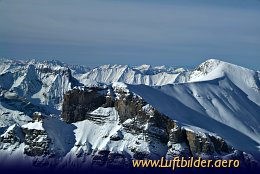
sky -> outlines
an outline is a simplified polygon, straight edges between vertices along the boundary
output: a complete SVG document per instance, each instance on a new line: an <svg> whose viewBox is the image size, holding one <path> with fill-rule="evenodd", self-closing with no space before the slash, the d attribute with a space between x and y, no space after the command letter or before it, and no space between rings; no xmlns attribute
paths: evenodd
<svg viewBox="0 0 260 174"><path fill-rule="evenodd" d="M254 69L260 70L260 0L72 0L43 0L0 0L0 57L5 58L26 59L47 60L56 59L71 64L80 64L88 66L97 66L103 64L120 64L137 65L141 64L193 67L210 58L218 59Z"/></svg>

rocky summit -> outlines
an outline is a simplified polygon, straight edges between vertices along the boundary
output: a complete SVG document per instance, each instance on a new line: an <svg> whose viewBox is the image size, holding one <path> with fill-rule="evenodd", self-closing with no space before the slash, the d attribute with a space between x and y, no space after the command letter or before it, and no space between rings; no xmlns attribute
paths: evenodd
<svg viewBox="0 0 260 174"><path fill-rule="evenodd" d="M21 165L46 168L51 166L57 168L86 168L90 167L105 168L130 168L132 159L172 159L177 156L186 158L190 157L208 159L239 159L243 168L253 168L258 166L257 160L259 141L259 116L260 111L259 78L259 72L216 60L208 60L194 70L177 69L162 67L141 66L137 67L107 65L92 69L81 66L72 66L56 61L46 62L3 60L0 67L0 135L0 163L5 164L16 163L18 159L23 159ZM162 76L175 78L173 82L170 78L162 80ZM236 77L233 72L240 73L241 77Z"/></svg>

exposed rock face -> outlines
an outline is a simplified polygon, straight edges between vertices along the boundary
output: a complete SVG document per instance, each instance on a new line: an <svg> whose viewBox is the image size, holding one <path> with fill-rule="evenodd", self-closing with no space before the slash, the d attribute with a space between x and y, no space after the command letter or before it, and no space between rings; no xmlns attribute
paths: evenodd
<svg viewBox="0 0 260 174"><path fill-rule="evenodd" d="M15 124L11 126L6 130L6 132L0 136L0 140L1 144L4 143L2 144L13 145L18 145L24 141L24 133L22 131L21 127L19 125Z"/></svg>
<svg viewBox="0 0 260 174"><path fill-rule="evenodd" d="M25 125L22 127L16 124L14 124L7 129L4 134L1 135L0 140L0 148L6 149L9 147L11 147L15 149L17 147L22 143L26 144L25 145L24 149L24 153L29 156L40 156L48 154L48 148L49 140L46 132L43 130L35 128L30 128ZM30 124L34 124L32 123L27 123Z"/></svg>
<svg viewBox="0 0 260 174"><path fill-rule="evenodd" d="M104 94L101 93L105 90L103 89L102 89L93 88L85 90L74 89L70 91L64 95L64 100L62 108L62 113L61 118L68 123L71 123L84 120L85 119L89 116L89 112L94 110L106 103L106 98Z"/></svg>
<svg viewBox="0 0 260 174"><path fill-rule="evenodd" d="M227 144L223 139L210 135L202 133L198 133L185 129L178 125L172 120L166 116L160 113L141 98L133 93L129 92L127 89L117 88L109 88L108 86L109 94L104 93L104 90L95 88L92 89L88 88L81 90L76 89L69 92L64 96L63 110L62 117L66 122L73 122L83 120L89 116L89 112L99 107L114 107L118 113L119 117L119 122L123 125L123 129L133 134L141 135L141 133L148 142L159 141L168 145L167 158L172 158L175 156L184 156L186 157L193 156L197 157L202 155L211 156L214 154L219 154L230 153L232 149ZM100 152L94 159L93 165L103 164L108 154L104 152ZM134 158L140 159L149 157L149 153L140 151L133 149L134 154ZM118 141L124 138L120 131L110 136L110 141Z"/></svg>
<svg viewBox="0 0 260 174"><path fill-rule="evenodd" d="M48 146L49 140L47 136L47 133L44 131L39 130L35 130L23 129L26 135L25 138L25 143L26 145L24 149L24 153L29 156L38 156L47 155L48 153Z"/></svg>
<svg viewBox="0 0 260 174"><path fill-rule="evenodd" d="M111 152L110 154L109 152L107 163L107 168L113 169L117 169L129 167L130 162L125 155L120 154Z"/></svg>
<svg viewBox="0 0 260 174"><path fill-rule="evenodd" d="M103 118L97 114L93 116L93 112L99 114L96 110L100 111L105 110L117 115L116 125L120 128L103 137L97 137L107 141L114 145L118 143L122 145L129 134L136 139L124 148L129 149L123 152L104 150L99 151L86 142L71 144L74 141L63 140L63 147L71 146L72 149L67 149L66 153L71 153L75 150L75 160L79 160L86 161L86 158L91 158L91 167L121 168L130 167L130 159L156 159L160 157L156 154L163 149L155 149L159 147L165 148L160 155L165 156L167 160L177 156L186 157L203 157L216 159L217 158L239 158L246 166L253 165L250 158L244 153L240 153L226 143L222 138L209 134L191 130L178 124L174 121L159 112L147 103L140 97L134 94L123 90L119 91L109 87L100 89L96 88L74 89L65 94L63 106L62 119L68 123L76 122L86 119L89 121L95 121L97 119L105 121L109 121L109 116L104 115ZM25 143L24 154L37 157L34 161L33 165L38 166L53 165L47 161L50 157L56 159L55 148L60 148L60 146L51 146L52 139L49 138L46 131L42 125L48 117L36 111L32 116L33 121L21 127L17 125L11 126L5 133L1 135L0 142L0 149L8 148L9 146L14 144L18 147L20 143ZM141 148L143 142L146 144L147 149ZM109 108L104 107L113 107L113 109Z"/></svg>
<svg viewBox="0 0 260 174"><path fill-rule="evenodd" d="M193 156L200 156L200 154L202 154L213 155L215 152L219 154L224 153L230 153L232 150L232 148L228 146L226 142L221 138L217 138L212 135L204 134L205 133L199 134L193 131L187 130L185 130L187 139L190 147L191 152Z"/></svg>
<svg viewBox="0 0 260 174"><path fill-rule="evenodd" d="M32 116L32 119L35 121L39 121L37 122L43 121L44 118L46 118L46 115L45 115L40 112L34 112Z"/></svg>
<svg viewBox="0 0 260 174"><path fill-rule="evenodd" d="M95 155L92 160L92 166L95 167L100 167L105 165L107 161L108 157L108 154L111 152L107 151L98 151Z"/></svg>
<svg viewBox="0 0 260 174"><path fill-rule="evenodd" d="M170 142L174 144L175 143L181 143L185 140L185 136L183 131L182 130L179 126L174 127L176 128L170 130L169 141Z"/></svg>
<svg viewBox="0 0 260 174"><path fill-rule="evenodd" d="M94 156L92 162L92 167L101 167L106 166L108 168L113 169L117 169L129 167L130 162L129 161L129 160L125 155L108 151L98 151Z"/></svg>
<svg viewBox="0 0 260 174"><path fill-rule="evenodd" d="M131 119L133 123L123 126L131 132L137 134L142 133L155 137L161 141L167 144L169 137L169 130L175 126L174 121L170 119L166 116L160 113L150 106L149 111L147 111L147 103L141 98L137 96L132 93L127 93L123 90L119 90L108 87L107 89L91 88L86 88L83 90L78 89L74 89L65 94L64 97L63 107L61 116L64 121L71 123L84 120L90 117L90 112L100 107L115 107L119 115L119 119L120 123L124 123L127 120ZM107 91L111 91L108 94Z"/></svg>
<svg viewBox="0 0 260 174"><path fill-rule="evenodd" d="M122 123L128 119L132 119L134 117L137 119L134 121L139 121L140 123L144 122L148 120L150 116L145 113L142 109L142 108L145 104L143 100L141 100L137 97L132 95L125 95L122 91L122 94L119 99L115 101L115 107L118 112L120 116L120 122Z"/></svg>
<svg viewBox="0 0 260 174"><path fill-rule="evenodd" d="M123 135L121 131L117 131L116 133L110 136L110 140L114 141L118 141L123 139Z"/></svg>
<svg viewBox="0 0 260 174"><path fill-rule="evenodd" d="M29 156L38 156L47 155L49 152L49 148L48 150L50 140L49 139L45 130L41 127L42 125L42 121L38 122L39 121L36 121L32 123L28 123L27 125L23 125L22 127L25 134L25 138L24 141L25 145L26 145L24 149L24 153Z"/></svg>
<svg viewBox="0 0 260 174"><path fill-rule="evenodd" d="M214 145L214 148L216 152L220 154L221 152L228 153L232 150L230 148L228 145L225 141L225 140L219 137L214 136L212 135L208 135L209 138Z"/></svg>
<svg viewBox="0 0 260 174"><path fill-rule="evenodd" d="M167 142L169 138L169 131L170 129L175 127L175 122L164 115L160 113L148 104L141 98L131 93L127 94L123 91L118 91L118 90L115 92L119 93L119 97L115 100L115 107L118 112L119 116L119 120L122 124L123 123L125 127L133 133L144 133L148 135L148 136L152 136L155 137L161 141L167 143ZM131 124L124 124L127 120L132 120Z"/></svg>

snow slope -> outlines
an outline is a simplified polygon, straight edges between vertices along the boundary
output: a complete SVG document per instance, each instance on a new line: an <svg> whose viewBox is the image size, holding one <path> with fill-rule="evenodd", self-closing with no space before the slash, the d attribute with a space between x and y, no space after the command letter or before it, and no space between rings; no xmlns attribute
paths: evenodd
<svg viewBox="0 0 260 174"><path fill-rule="evenodd" d="M47 106L51 113L51 110L61 109L61 103L63 98L63 94L67 91L70 90L74 83L77 81L71 77L71 70L64 64L60 62L56 61L52 61L38 62L34 60L26 61L20 61L14 60L2 59L0 65L0 88L7 90L15 91L18 95L26 98L34 104Z"/></svg>
<svg viewBox="0 0 260 174"><path fill-rule="evenodd" d="M167 85L160 87L152 87L141 85L129 85L129 90L134 92L142 97L150 104L158 110L175 120L181 123L202 128L211 132L214 132L223 137L233 145L238 148L246 151L251 150L258 150L257 147L260 143L260 116L259 118L260 109L259 105L250 100L247 95L227 78L221 78L205 82L197 82L171 85Z"/></svg>
<svg viewBox="0 0 260 174"><path fill-rule="evenodd" d="M194 82L209 81L215 79L224 77L229 79L232 83L242 90L245 94L247 94L249 99L260 106L260 99L259 95L260 89L260 73L257 71L255 71L239 66L229 63L221 61L214 59L210 59L203 63L190 74L190 79L186 82Z"/></svg>
<svg viewBox="0 0 260 174"><path fill-rule="evenodd" d="M167 68L163 66L159 67L152 67L149 65L144 65L137 67L130 67L126 65L104 65L99 67L95 68L79 77L78 76L79 81L85 85L88 85L89 80L93 80L100 83L104 83L109 84L114 82L118 82L118 81L130 84L138 84L153 85L151 86L158 85L171 84L177 82L184 82L186 79L188 75L188 71L183 69L179 69Z"/></svg>
<svg viewBox="0 0 260 174"><path fill-rule="evenodd" d="M34 105L44 107L50 113L58 115L61 108L63 98L63 94L77 85L94 86L101 84L110 84L114 82L125 82L119 84L126 90L133 92L140 96L152 106L164 114L193 129L197 127L216 133L224 138L237 148L246 151L258 151L260 140L260 72L252 70L228 63L213 59L208 60L200 65L194 70L190 70L161 67L153 67L149 65L145 65L134 67L123 65L104 65L91 69L84 66L72 66L56 61L47 61L43 62L31 61L21 61L2 59L0 65L0 89L6 91L1 93L0 113L1 117L0 122L0 127L5 127L17 123L21 125L27 123L30 119L30 114L26 114L24 110L18 109L18 105L11 105L5 101L10 100L16 102L16 95L28 100ZM87 142L86 137L82 135L82 131L89 131L88 125L94 130L101 129L111 133L110 127L104 127L92 124L87 120L79 123L75 123L75 134L77 142ZM100 108L90 113L94 115L102 115L109 118L116 115L115 111L111 108ZM90 132L89 138L92 146L99 149L103 148L102 141L97 143ZM63 124L55 121L49 125L55 128L55 124ZM54 137L60 130L53 129L57 131L50 132ZM68 147L64 147L61 153L68 151ZM61 144L62 147L63 142L56 142ZM111 121L116 120L115 116ZM21 104L22 99L19 100Z"/></svg>

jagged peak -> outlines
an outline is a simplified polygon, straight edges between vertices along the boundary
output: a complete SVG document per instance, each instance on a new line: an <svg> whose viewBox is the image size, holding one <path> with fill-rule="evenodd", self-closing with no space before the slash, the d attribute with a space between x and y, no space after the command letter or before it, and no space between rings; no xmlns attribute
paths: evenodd
<svg viewBox="0 0 260 174"><path fill-rule="evenodd" d="M42 61L42 63L55 65L62 66L69 66L67 64L59 60L53 59L54 60L50 60Z"/></svg>

